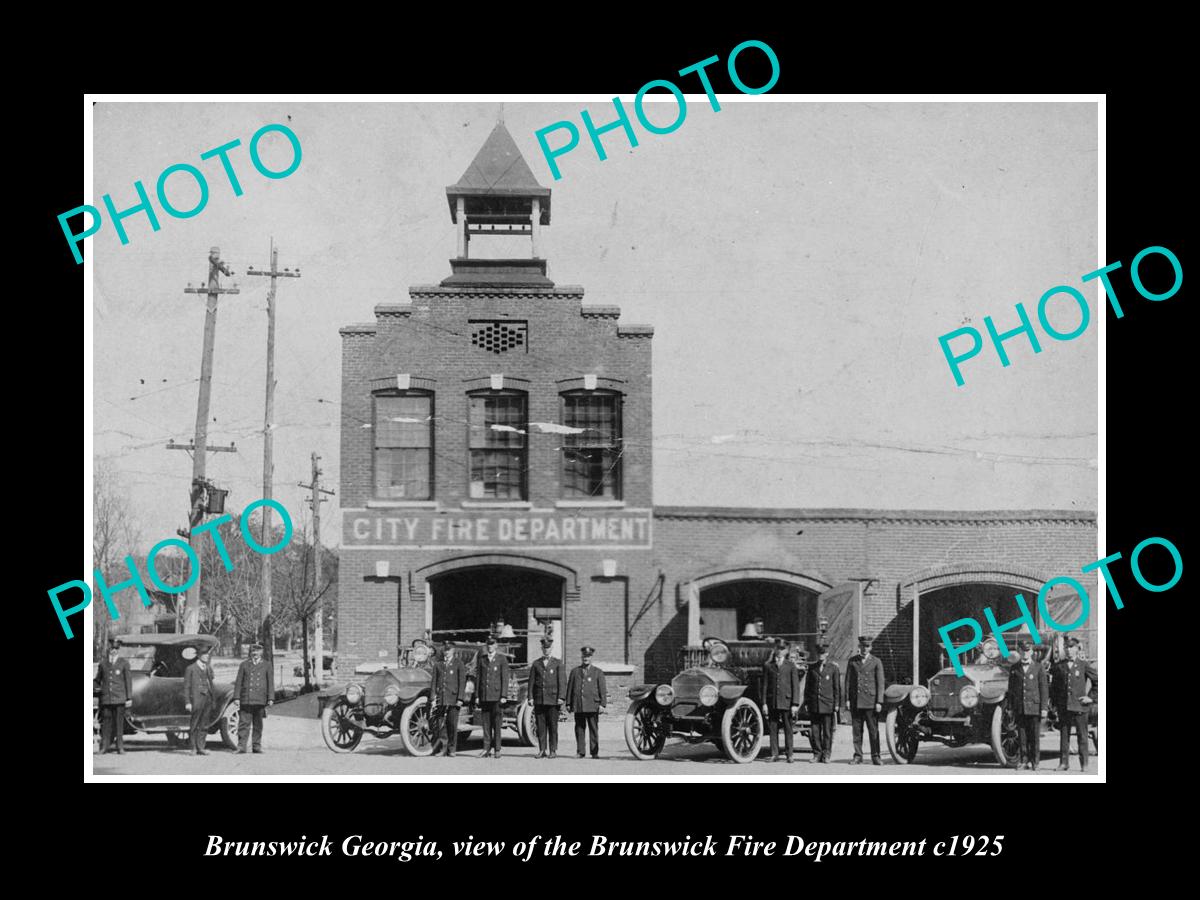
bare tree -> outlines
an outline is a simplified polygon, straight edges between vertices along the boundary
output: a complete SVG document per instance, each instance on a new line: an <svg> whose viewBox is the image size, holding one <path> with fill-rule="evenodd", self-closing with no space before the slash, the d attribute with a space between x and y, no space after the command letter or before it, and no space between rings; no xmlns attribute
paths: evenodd
<svg viewBox="0 0 1200 900"><path fill-rule="evenodd" d="M296 537L280 555L280 562L273 572L272 584L274 596L279 602L279 615L276 621L282 628L294 623L298 626L301 634L303 669L306 690L311 688L309 642L310 623L318 607L331 592L337 581L337 556L331 551L322 547L320 562L316 561L315 544L310 538L310 520L302 513ZM317 672L312 674L319 684L323 660L316 660ZM314 585L314 573L319 569L321 573L319 588ZM334 588L332 595L337 596Z"/></svg>
<svg viewBox="0 0 1200 900"><path fill-rule="evenodd" d="M100 570L109 584L128 579L124 558L133 554L141 538L141 533L119 474L110 460L98 460L93 468L93 567ZM96 648L103 648L109 634L115 631L107 607L102 598L98 598L103 609L94 609L94 639ZM113 597L113 604L123 616L132 611L134 604L142 602L135 591L119 591Z"/></svg>

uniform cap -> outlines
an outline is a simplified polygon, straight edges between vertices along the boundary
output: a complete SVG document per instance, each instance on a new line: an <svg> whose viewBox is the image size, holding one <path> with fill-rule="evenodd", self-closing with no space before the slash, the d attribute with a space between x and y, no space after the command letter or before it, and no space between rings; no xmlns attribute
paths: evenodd
<svg viewBox="0 0 1200 900"><path fill-rule="evenodd" d="M776 639L774 645L775 650L785 650L789 647L786 641L782 639Z"/></svg>
<svg viewBox="0 0 1200 900"><path fill-rule="evenodd" d="M825 642L819 642L816 646L816 650L818 653L827 652L829 649L829 644Z"/></svg>
<svg viewBox="0 0 1200 900"><path fill-rule="evenodd" d="M1021 639L1017 643L1017 647L1020 651L1024 651L1030 649L1032 645L1028 640Z"/></svg>
<svg viewBox="0 0 1200 900"><path fill-rule="evenodd" d="M858 638L858 643L860 646L869 645L873 643L872 639L869 636L861 635Z"/></svg>
<svg viewBox="0 0 1200 900"><path fill-rule="evenodd" d="M122 643L120 637L113 636L108 639L108 645L111 649L111 647L120 647Z"/></svg>
<svg viewBox="0 0 1200 900"><path fill-rule="evenodd" d="M260 651L264 649L261 643L256 642L251 644L249 649L252 651L256 650Z"/></svg>
<svg viewBox="0 0 1200 900"><path fill-rule="evenodd" d="M590 646L586 645L581 648L581 653L585 655L594 655L595 649Z"/></svg>
<svg viewBox="0 0 1200 900"><path fill-rule="evenodd" d="M1071 637L1067 638L1065 642L1066 646L1079 646L1080 642L1077 638Z"/></svg>
<svg viewBox="0 0 1200 900"><path fill-rule="evenodd" d="M540 645L544 648L553 647L553 639L549 637L543 637L540 641Z"/></svg>
<svg viewBox="0 0 1200 900"><path fill-rule="evenodd" d="M489 646L494 646L498 643L497 639L495 635L489 635L486 640L486 644Z"/></svg>

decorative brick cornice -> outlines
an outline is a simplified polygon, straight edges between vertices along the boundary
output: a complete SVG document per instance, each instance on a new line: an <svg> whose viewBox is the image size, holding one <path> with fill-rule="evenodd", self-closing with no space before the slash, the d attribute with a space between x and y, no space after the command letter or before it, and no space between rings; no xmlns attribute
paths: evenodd
<svg viewBox="0 0 1200 900"><path fill-rule="evenodd" d="M585 318L603 319L606 318L615 319L619 318L621 311L619 306L611 305L582 305L580 314Z"/></svg>
<svg viewBox="0 0 1200 900"><path fill-rule="evenodd" d="M339 329L339 334L344 338L349 338L353 337L360 338L364 337L369 338L373 338L377 331L377 327L375 323L357 323L345 326Z"/></svg>
<svg viewBox="0 0 1200 900"><path fill-rule="evenodd" d="M410 297L414 300L469 296L484 299L521 299L552 298L575 299L584 296L584 287L576 285L558 285L553 288L533 288L525 287L503 288L492 287L476 288L460 286L416 285L409 288Z"/></svg>
<svg viewBox="0 0 1200 900"><path fill-rule="evenodd" d="M652 338L654 333L654 326L642 324L617 325L617 334L618 338Z"/></svg>
<svg viewBox="0 0 1200 900"><path fill-rule="evenodd" d="M377 319L393 319L411 316L413 309L413 303L396 304L380 303L375 306L374 311Z"/></svg>
<svg viewBox="0 0 1200 900"><path fill-rule="evenodd" d="M783 509L716 507L654 507L655 519L732 521L755 523L806 521L823 521L833 523L860 522L864 523L958 525L974 525L978 526L1048 524L1067 525L1096 529L1096 514L1089 511L1057 510L1014 510L990 511L839 509Z"/></svg>

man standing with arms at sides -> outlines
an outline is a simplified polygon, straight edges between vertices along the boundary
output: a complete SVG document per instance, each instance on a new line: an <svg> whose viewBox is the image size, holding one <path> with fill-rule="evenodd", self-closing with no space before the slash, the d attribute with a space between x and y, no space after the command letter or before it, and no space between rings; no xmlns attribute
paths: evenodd
<svg viewBox="0 0 1200 900"><path fill-rule="evenodd" d="M455 756L457 751L459 709L463 706L467 677L466 666L456 657L452 646L448 640L442 647L443 657L434 663L430 695L431 715L435 721L440 719L444 727L438 729L433 750L434 755Z"/></svg>
<svg viewBox="0 0 1200 900"><path fill-rule="evenodd" d="M786 758L788 763L793 763L793 717L797 714L801 698L801 689L799 671L796 666L787 656L787 643L781 639L776 640L773 657L764 664L762 709L767 722L770 739L771 761L775 762L779 760L778 730L781 726L784 730Z"/></svg>
<svg viewBox="0 0 1200 900"><path fill-rule="evenodd" d="M598 735L599 715L606 707L606 686L603 672L590 663L595 651L591 646L583 646L581 650L581 664L570 672L567 688L567 708L575 714L575 733L578 758L585 758L585 737L589 738L589 748L592 759L599 758L599 742Z"/></svg>
<svg viewBox="0 0 1200 900"><path fill-rule="evenodd" d="M125 709L132 706L132 677L128 660L119 655L120 639L115 637L109 639L107 657L100 662L95 683L100 692L99 700L101 720L100 754L107 754L115 736L116 752L124 756L123 738Z"/></svg>
<svg viewBox="0 0 1200 900"><path fill-rule="evenodd" d="M558 741L558 726L559 710L566 700L566 676L564 663L551 655L553 640L548 635L540 640L542 655L530 668L528 695L533 705L539 749L535 758L556 758Z"/></svg>
<svg viewBox="0 0 1200 900"><path fill-rule="evenodd" d="M813 762L828 763L832 752L834 729L834 719L842 701L841 673L836 663L829 659L829 644L819 642L816 647L818 655L818 662L809 668L805 685L805 702L810 720L810 741L813 752Z"/></svg>
<svg viewBox="0 0 1200 900"><path fill-rule="evenodd" d="M250 657L239 665L233 695L239 711L238 734L238 754L247 753L247 743L253 726L253 753L263 754L262 743L263 723L267 707L273 705L274 687L272 665L264 660L262 643L253 643L250 648Z"/></svg>
<svg viewBox="0 0 1200 900"><path fill-rule="evenodd" d="M864 723L868 726L872 760L873 765L882 765L879 740L877 715L882 709L885 685L882 662L871 654L872 641L868 636L859 636L860 653L850 660L847 675L847 699L852 716L853 757L850 764L862 764L862 734Z"/></svg>
<svg viewBox="0 0 1200 900"><path fill-rule="evenodd" d="M480 755L484 758L501 756L502 707L508 701L509 677L507 657L497 651L497 638L491 634L486 640L486 653L480 655L477 666L476 687L476 699L481 709L484 749Z"/></svg>
<svg viewBox="0 0 1200 900"><path fill-rule="evenodd" d="M1066 638L1067 659L1055 664L1052 693L1060 730L1060 758L1058 770L1065 771L1069 769L1070 733L1073 726L1076 733L1081 769L1087 771L1089 752L1088 714L1092 700L1087 691L1086 681L1091 678L1093 686L1098 686L1098 672L1092 665L1079 659L1079 640L1073 637Z"/></svg>
<svg viewBox="0 0 1200 900"><path fill-rule="evenodd" d="M185 709L191 713L189 736L192 748L191 755L208 755L205 745L207 740L206 724L211 716L211 708L213 692L213 674L209 663L211 650L207 647L203 647L198 650L197 660L186 669L184 683Z"/></svg>
<svg viewBox="0 0 1200 900"><path fill-rule="evenodd" d="M1013 769L1023 768L1037 770L1040 760L1041 723L1047 713L1049 698L1048 678L1044 667L1033 659L1032 645L1028 640L1022 639L1017 642L1022 661L1010 670L1007 699L1017 724L1019 740L1019 753L1009 763Z"/></svg>

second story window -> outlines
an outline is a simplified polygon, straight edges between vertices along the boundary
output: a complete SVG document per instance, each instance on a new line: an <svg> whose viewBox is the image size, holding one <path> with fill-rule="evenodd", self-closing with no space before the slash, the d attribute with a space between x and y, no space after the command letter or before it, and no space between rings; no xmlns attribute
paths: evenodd
<svg viewBox="0 0 1200 900"><path fill-rule="evenodd" d="M621 500L621 411L620 394L594 391L578 391L563 394L563 424L570 428L584 429L576 434L565 435L562 448L562 495L564 499L596 499Z"/></svg>
<svg viewBox="0 0 1200 900"><path fill-rule="evenodd" d="M488 391L469 395L470 434L469 441L470 499L526 500L527 444L526 440L527 420L526 394L514 391Z"/></svg>
<svg viewBox="0 0 1200 900"><path fill-rule="evenodd" d="M373 432L375 441L374 460L375 498L380 499L427 500L432 498L432 395L427 393L407 392L402 394L376 395L374 400L375 416Z"/></svg>

